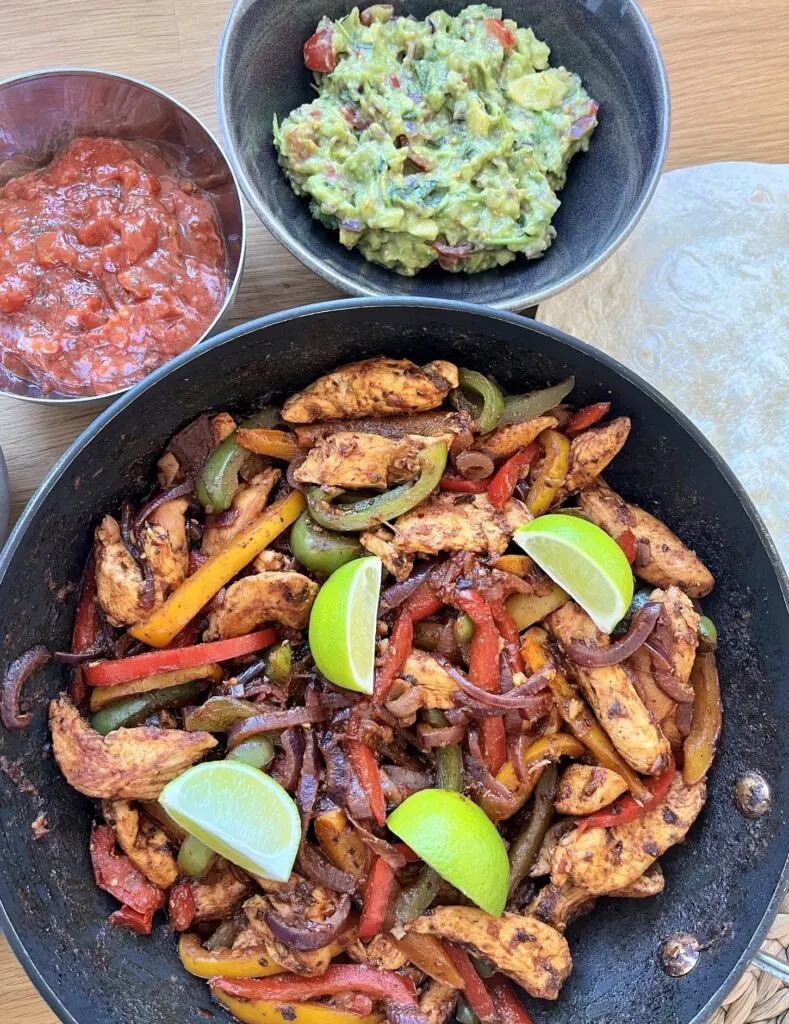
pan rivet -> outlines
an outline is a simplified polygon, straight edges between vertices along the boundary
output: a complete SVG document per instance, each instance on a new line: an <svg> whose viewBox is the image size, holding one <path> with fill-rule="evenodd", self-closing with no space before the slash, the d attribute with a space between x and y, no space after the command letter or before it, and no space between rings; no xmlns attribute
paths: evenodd
<svg viewBox="0 0 789 1024"><path fill-rule="evenodd" d="M659 960L664 972L673 977L680 977L686 975L696 967L699 957L699 942L691 933L678 932L670 935L664 940L660 948Z"/></svg>
<svg viewBox="0 0 789 1024"><path fill-rule="evenodd" d="M771 809L771 794L770 789L763 776L755 772L748 772L739 778L736 783L734 792L735 802L740 812L747 818L758 819Z"/></svg>

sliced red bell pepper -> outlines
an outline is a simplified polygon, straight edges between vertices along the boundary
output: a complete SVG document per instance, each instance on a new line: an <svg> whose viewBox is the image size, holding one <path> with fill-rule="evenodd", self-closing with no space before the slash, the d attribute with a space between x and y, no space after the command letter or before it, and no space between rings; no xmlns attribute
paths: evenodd
<svg viewBox="0 0 789 1024"><path fill-rule="evenodd" d="M513 47L515 43L515 38L511 31L503 24L502 20L493 18L487 18L484 23L486 30L498 40L505 49L509 49Z"/></svg>
<svg viewBox="0 0 789 1024"><path fill-rule="evenodd" d="M406 600L401 607L409 616L413 623L420 621L439 611L444 603L427 583L423 582Z"/></svg>
<svg viewBox="0 0 789 1024"><path fill-rule="evenodd" d="M282 1003L309 1001L316 998L348 992L368 995L375 999L419 1013L415 986L411 979L390 971L380 971L363 965L351 964L333 964L321 976L303 977L284 974L268 978L250 979L212 978L209 983L211 988L241 999Z"/></svg>
<svg viewBox="0 0 789 1024"><path fill-rule="evenodd" d="M375 699L379 704L384 702L394 681L402 669L410 653L413 639L413 622L407 611L401 607L397 613L382 664L376 674L374 692Z"/></svg>
<svg viewBox="0 0 789 1024"><path fill-rule="evenodd" d="M414 851L403 842L396 842L392 844L397 851L405 858L408 863L418 863L421 859Z"/></svg>
<svg viewBox="0 0 789 1024"><path fill-rule="evenodd" d="M637 539L631 530L626 529L615 539L622 550L629 564L632 565L636 557L637 551Z"/></svg>
<svg viewBox="0 0 789 1024"><path fill-rule="evenodd" d="M573 436L593 425L609 412L611 406L611 402L600 402L588 406L576 412L564 428L564 433L568 436Z"/></svg>
<svg viewBox="0 0 789 1024"><path fill-rule="evenodd" d="M455 591L451 602L471 618L474 628L470 652L469 677L474 684L490 692L500 692L499 654L500 648L500 637L489 605L478 592L469 589ZM481 725L482 746L487 769L495 775L507 759L506 736L503 719L498 717L483 718Z"/></svg>
<svg viewBox="0 0 789 1024"><path fill-rule="evenodd" d="M488 490L492 478L488 477L480 480L473 480L448 474L441 478L439 485L440 489L444 491L463 493L480 494Z"/></svg>
<svg viewBox="0 0 789 1024"><path fill-rule="evenodd" d="M386 820L386 807L380 771L374 751L364 743L356 739L346 739L346 747L351 765L369 801L374 820L380 825L384 825Z"/></svg>
<svg viewBox="0 0 789 1024"><path fill-rule="evenodd" d="M175 932L186 932L192 925L196 910L193 888L189 880L183 878L170 889L168 903L168 914L170 925Z"/></svg>
<svg viewBox="0 0 789 1024"><path fill-rule="evenodd" d="M140 913L127 905L123 906L108 916L108 923L115 926L125 927L141 935L150 935L152 931L152 925L155 909L153 908L144 913Z"/></svg>
<svg viewBox="0 0 789 1024"><path fill-rule="evenodd" d="M83 573L72 635L71 651L75 653L79 653L89 648L96 640L98 633L98 620L95 602L95 555L91 553ZM83 666L74 666L68 690L72 701L79 706L87 702L88 692Z"/></svg>
<svg viewBox="0 0 789 1024"><path fill-rule="evenodd" d="M523 658L520 651L520 634L514 620L506 610L504 598L496 598L489 601L489 605L497 628L504 641L509 661L513 672L524 672Z"/></svg>
<svg viewBox="0 0 789 1024"><path fill-rule="evenodd" d="M576 821L577 829L580 834L592 828L607 828L632 822L656 806L664 800L677 774L676 763L672 754L668 767L661 775L650 778L644 783L649 795L642 805L638 804L629 793L600 811Z"/></svg>
<svg viewBox="0 0 789 1024"><path fill-rule="evenodd" d="M325 73L333 71L336 66L336 56L333 49L333 28L327 27L316 31L305 43L303 49L303 55L305 66L311 70Z"/></svg>
<svg viewBox="0 0 789 1024"><path fill-rule="evenodd" d="M362 912L358 929L358 938L363 939L369 939L380 932L384 924L389 904L395 878L395 870L379 856L375 861L365 883Z"/></svg>
<svg viewBox="0 0 789 1024"><path fill-rule="evenodd" d="M510 981L499 973L494 973L485 981L485 985L495 1005L498 1015L500 1024L534 1024L533 1019L519 1000Z"/></svg>
<svg viewBox="0 0 789 1024"><path fill-rule="evenodd" d="M495 1006L482 980L476 971L467 954L449 943L444 943L444 949L463 981L464 985L463 992L467 1002L482 1024L499 1024Z"/></svg>
<svg viewBox="0 0 789 1024"><path fill-rule="evenodd" d="M507 502L512 496L523 471L530 466L542 451L541 446L535 442L515 453L501 466L490 481L487 490L488 496L493 506L497 509L502 509Z"/></svg>
<svg viewBox="0 0 789 1024"><path fill-rule="evenodd" d="M258 651L276 642L277 634L274 629L268 628L250 634L226 640L200 644L188 647L157 650L114 661L103 661L85 665L85 677L91 686L111 685L131 681L158 673L220 662Z"/></svg>
<svg viewBox="0 0 789 1024"><path fill-rule="evenodd" d="M134 866L129 858L115 852L115 833L110 826L93 824L90 841L90 853L97 886L142 915L162 906L162 891L155 886Z"/></svg>

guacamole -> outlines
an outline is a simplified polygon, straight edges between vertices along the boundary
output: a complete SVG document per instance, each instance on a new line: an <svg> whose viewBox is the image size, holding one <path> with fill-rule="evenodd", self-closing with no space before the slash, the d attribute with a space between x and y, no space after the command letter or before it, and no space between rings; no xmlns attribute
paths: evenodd
<svg viewBox="0 0 789 1024"><path fill-rule="evenodd" d="M314 72L318 97L274 124L274 139L280 162L297 194L309 197L312 215L338 233L343 246L358 249L367 259L410 277L436 260L446 271L474 273L511 262L519 254L532 259L547 250L556 234L551 224L571 156L587 149L599 106L585 91L578 76L562 67L549 67L549 46L490 6L473 4L454 17L440 10L421 21L395 15L391 5L376 5L333 22L325 17L304 47L305 64Z"/></svg>

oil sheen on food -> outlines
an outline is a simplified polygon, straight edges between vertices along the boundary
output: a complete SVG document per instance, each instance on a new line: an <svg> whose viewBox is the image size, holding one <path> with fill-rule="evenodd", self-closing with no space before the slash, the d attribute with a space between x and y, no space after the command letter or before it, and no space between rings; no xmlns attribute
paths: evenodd
<svg viewBox="0 0 789 1024"><path fill-rule="evenodd" d="M224 247L210 198L167 161L141 143L107 138L77 138L59 152L46 168L12 179L0 191L0 364L6 373L31 383L43 394L81 395L106 394L131 385L196 342L215 318L227 293Z"/></svg>
<svg viewBox="0 0 789 1024"><path fill-rule="evenodd" d="M438 10L422 21L396 16L391 5L376 5L333 22L324 17L304 48L305 65L315 73L318 97L290 113L273 131L280 161L296 193L309 197L312 215L338 234L343 245L358 250L365 258L409 277L436 261L447 271L475 273L505 264L520 256L540 257L556 236L552 223L571 157L587 148L597 121L598 104L587 94L578 75L562 67L549 67L550 48L531 32L487 5L471 5L454 17Z"/></svg>

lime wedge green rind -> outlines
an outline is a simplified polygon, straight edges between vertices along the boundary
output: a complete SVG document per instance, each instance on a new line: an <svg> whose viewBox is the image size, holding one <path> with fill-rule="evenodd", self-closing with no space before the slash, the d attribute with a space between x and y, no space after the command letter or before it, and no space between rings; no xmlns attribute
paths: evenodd
<svg viewBox="0 0 789 1024"><path fill-rule="evenodd" d="M198 764L190 768L167 785L160 795L159 802L176 823L212 850L248 872L279 882L287 881L290 876L301 838L301 822L296 804L282 787L268 775L241 761L225 760Z"/></svg>
<svg viewBox="0 0 789 1024"><path fill-rule="evenodd" d="M314 602L310 618L309 639L312 654L319 671L335 685L366 694L373 693L377 614L383 563L376 557L370 556L354 560L336 570L322 586Z"/></svg>
<svg viewBox="0 0 789 1024"><path fill-rule="evenodd" d="M420 858L477 905L496 917L502 914L507 899L509 879L509 862L505 846L496 828L481 808L469 799L454 791L435 789L426 789L413 794L394 810L387 820L388 828L409 846Z"/></svg>
<svg viewBox="0 0 789 1024"><path fill-rule="evenodd" d="M513 539L534 561L586 611L601 631L610 633L627 612L633 599L634 585L632 570L621 548L612 538L596 525L581 518L559 514L549 514L541 516L522 526L515 532Z"/></svg>

